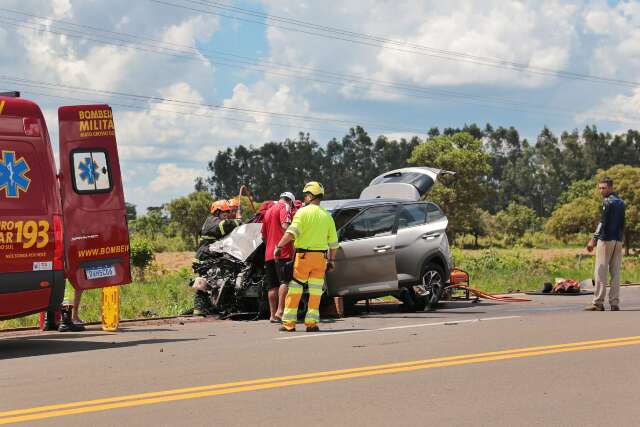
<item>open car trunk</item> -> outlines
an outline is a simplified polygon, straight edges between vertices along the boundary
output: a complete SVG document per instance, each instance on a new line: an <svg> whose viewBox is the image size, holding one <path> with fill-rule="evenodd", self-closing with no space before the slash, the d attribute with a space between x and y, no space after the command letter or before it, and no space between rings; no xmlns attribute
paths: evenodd
<svg viewBox="0 0 640 427"><path fill-rule="evenodd" d="M409 167L390 171L380 175L372 180L369 185L360 193L360 199L392 198L406 200L416 201L422 199L430 191L440 175L454 175L455 172L426 167Z"/></svg>

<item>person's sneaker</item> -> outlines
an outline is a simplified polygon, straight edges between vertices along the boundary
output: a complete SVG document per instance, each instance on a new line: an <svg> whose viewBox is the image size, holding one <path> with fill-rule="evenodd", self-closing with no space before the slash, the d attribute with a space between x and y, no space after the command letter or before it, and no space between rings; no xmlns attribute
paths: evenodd
<svg viewBox="0 0 640 427"><path fill-rule="evenodd" d="M604 311L604 306L600 304L592 304L584 308L585 311Z"/></svg>
<svg viewBox="0 0 640 427"><path fill-rule="evenodd" d="M617 305L611 305L611 311L620 311L620 307Z"/></svg>
<svg viewBox="0 0 640 427"><path fill-rule="evenodd" d="M319 332L320 330L318 326L316 325L312 326L307 326L306 328L306 332Z"/></svg>
<svg viewBox="0 0 640 427"><path fill-rule="evenodd" d="M290 329L284 326L282 326L277 330L280 332L294 332L296 331L294 327L294 329Z"/></svg>

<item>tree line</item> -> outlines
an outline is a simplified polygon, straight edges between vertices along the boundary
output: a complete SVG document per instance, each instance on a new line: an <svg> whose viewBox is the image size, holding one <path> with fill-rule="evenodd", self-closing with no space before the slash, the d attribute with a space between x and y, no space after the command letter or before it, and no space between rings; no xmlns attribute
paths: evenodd
<svg viewBox="0 0 640 427"><path fill-rule="evenodd" d="M430 129L427 137L395 140L382 136L373 140L361 126L353 128L340 140L334 138L325 144L313 140L309 134L300 133L297 138L254 146L240 146L219 151L208 164L208 176L197 178L194 192L148 211L130 224L134 231L174 249L194 246L199 228L208 213L209 205L214 198L229 198L236 195L241 185L248 185L258 201L273 200L283 191L292 191L299 196L301 184L310 180L321 180L330 199L356 198L374 177L386 171L412 165L436 167L457 172L431 189L428 198L442 206L450 221L448 232L454 241L459 235L488 236L491 242L511 245L517 242L527 246L535 246L550 236L566 241L571 236L592 232L598 219L600 200L595 190L597 179L605 174L611 175L627 204L627 247L640 239L640 133L634 130L615 135L598 131L594 125L556 135L547 128L542 129L534 142L523 138L515 128L493 127L488 124L482 128L472 123L461 128Z"/></svg>
<svg viewBox="0 0 640 427"><path fill-rule="evenodd" d="M302 182L317 178L323 182L329 198L354 198L376 176L385 171L407 166L416 147L435 143L439 136L451 137L464 132L481 142L481 152L486 153L490 168L480 177L487 188L479 207L493 214L503 210L511 203L527 206L543 217L548 217L554 209L562 194L573 182L590 179L601 169L607 169L616 164L640 166L640 132L633 130L615 135L598 131L596 126L587 126L581 131L563 132L558 136L545 127L533 143L522 137L514 127L494 127L488 124L483 128L471 123L461 128L430 129L425 140L418 138L391 140L382 135L374 141L361 126L353 128L340 140L332 139L324 146L302 132L297 139L272 142L259 146L240 146L219 151L214 160L208 163L208 176L197 179L196 190L209 192L218 197L232 196L242 184L248 185L260 200L276 198L281 190L297 191ZM429 165L429 159L424 159L424 163Z"/></svg>
<svg viewBox="0 0 640 427"><path fill-rule="evenodd" d="M418 137L407 140L390 140L384 136L380 136L374 141L362 127L354 127L341 140L333 139L323 146L311 138L309 134L300 133L297 139L287 139L281 142L270 142L257 147L241 145L218 152L214 160L208 163L209 176L197 179L196 191L208 191L220 198L234 196L242 184L249 186L258 201L274 199L283 191L299 192L302 184L310 180L318 180L322 182L328 198L336 199L357 198L362 190L379 172L405 167L415 147L422 142Z"/></svg>

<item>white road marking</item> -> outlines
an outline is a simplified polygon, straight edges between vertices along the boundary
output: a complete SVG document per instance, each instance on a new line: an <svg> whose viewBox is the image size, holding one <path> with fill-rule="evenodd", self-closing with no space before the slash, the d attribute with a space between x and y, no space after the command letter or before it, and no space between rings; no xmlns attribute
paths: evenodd
<svg viewBox="0 0 640 427"><path fill-rule="evenodd" d="M276 340L287 340L308 338L321 337L326 337L340 335L375 332L423 327L434 326L454 325L468 323L473 323L485 321L502 320L518 318L522 316L503 316L499 317L481 318L469 319L451 320L439 322L418 324L414 324L397 326L374 329L357 330L333 332L329 330L325 332L311 334L295 335L273 338Z"/></svg>

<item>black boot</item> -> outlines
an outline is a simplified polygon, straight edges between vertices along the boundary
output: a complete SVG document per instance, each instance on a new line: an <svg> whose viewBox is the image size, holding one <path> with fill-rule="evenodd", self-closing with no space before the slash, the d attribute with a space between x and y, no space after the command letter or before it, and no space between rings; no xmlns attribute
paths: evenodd
<svg viewBox="0 0 640 427"><path fill-rule="evenodd" d="M63 306L61 313L61 321L58 330L60 332L80 332L85 330L85 327L82 325L75 324L72 319L72 306Z"/></svg>

